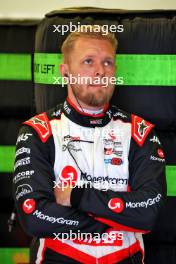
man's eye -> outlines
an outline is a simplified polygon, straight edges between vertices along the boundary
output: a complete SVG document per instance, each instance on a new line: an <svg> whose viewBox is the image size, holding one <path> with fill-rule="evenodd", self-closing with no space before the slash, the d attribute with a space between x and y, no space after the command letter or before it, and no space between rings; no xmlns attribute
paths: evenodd
<svg viewBox="0 0 176 264"><path fill-rule="evenodd" d="M92 59L86 59L85 61L84 59L84 64L91 64L92 63Z"/></svg>
<svg viewBox="0 0 176 264"><path fill-rule="evenodd" d="M110 66L113 65L113 62L108 60L109 61L104 61L104 65L106 66Z"/></svg>

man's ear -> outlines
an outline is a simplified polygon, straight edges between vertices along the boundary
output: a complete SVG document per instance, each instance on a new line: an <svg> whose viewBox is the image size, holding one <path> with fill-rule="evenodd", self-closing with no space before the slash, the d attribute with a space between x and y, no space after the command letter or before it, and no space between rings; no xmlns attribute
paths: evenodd
<svg viewBox="0 0 176 264"><path fill-rule="evenodd" d="M68 77L68 65L63 63L64 64L60 64L59 66L62 77Z"/></svg>

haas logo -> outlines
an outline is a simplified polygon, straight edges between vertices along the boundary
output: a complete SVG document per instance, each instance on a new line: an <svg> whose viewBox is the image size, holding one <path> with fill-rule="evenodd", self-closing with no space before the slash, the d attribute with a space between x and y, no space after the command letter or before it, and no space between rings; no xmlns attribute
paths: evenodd
<svg viewBox="0 0 176 264"><path fill-rule="evenodd" d="M35 209L35 200L33 199L26 199L23 203L22 208L25 213L28 214L32 213Z"/></svg>
<svg viewBox="0 0 176 264"><path fill-rule="evenodd" d="M121 213L124 209L124 203L122 199L118 198L113 198L109 201L108 205L109 209L110 209L114 212L117 213Z"/></svg>
<svg viewBox="0 0 176 264"><path fill-rule="evenodd" d="M75 186L78 178L78 175L76 169L74 167L67 165L69 166L65 166L62 170L60 175L60 179L63 184L71 186Z"/></svg>

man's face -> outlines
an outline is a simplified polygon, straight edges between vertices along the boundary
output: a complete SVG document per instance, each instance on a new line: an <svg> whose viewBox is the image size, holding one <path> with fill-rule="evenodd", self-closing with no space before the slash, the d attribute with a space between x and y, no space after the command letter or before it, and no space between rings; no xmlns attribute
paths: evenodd
<svg viewBox="0 0 176 264"><path fill-rule="evenodd" d="M79 75L81 81L81 77L89 77L81 83L74 84L70 84L68 87L68 96L71 88L72 89L77 98L82 104L83 106L100 107L105 105L111 99L114 89L114 84L109 83L105 83L105 78L106 81L115 76L115 52L110 42L106 40L81 37L75 42L73 50L69 53L69 59L67 65L67 74L78 78Z"/></svg>

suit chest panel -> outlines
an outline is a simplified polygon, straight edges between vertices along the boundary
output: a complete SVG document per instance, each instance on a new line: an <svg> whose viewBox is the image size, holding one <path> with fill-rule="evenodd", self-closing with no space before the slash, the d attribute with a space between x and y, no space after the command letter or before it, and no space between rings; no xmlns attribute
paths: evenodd
<svg viewBox="0 0 176 264"><path fill-rule="evenodd" d="M110 189L116 191L126 191L128 186L128 180L129 176L128 171L128 157L131 134L131 127L130 123L124 123L120 120L112 121L104 127L88 128L79 126L63 116L61 121L52 121L51 125L55 144L55 164L54 169L57 182L61 179L73 179L78 184L87 182L91 182L94 188L101 189Z"/></svg>

